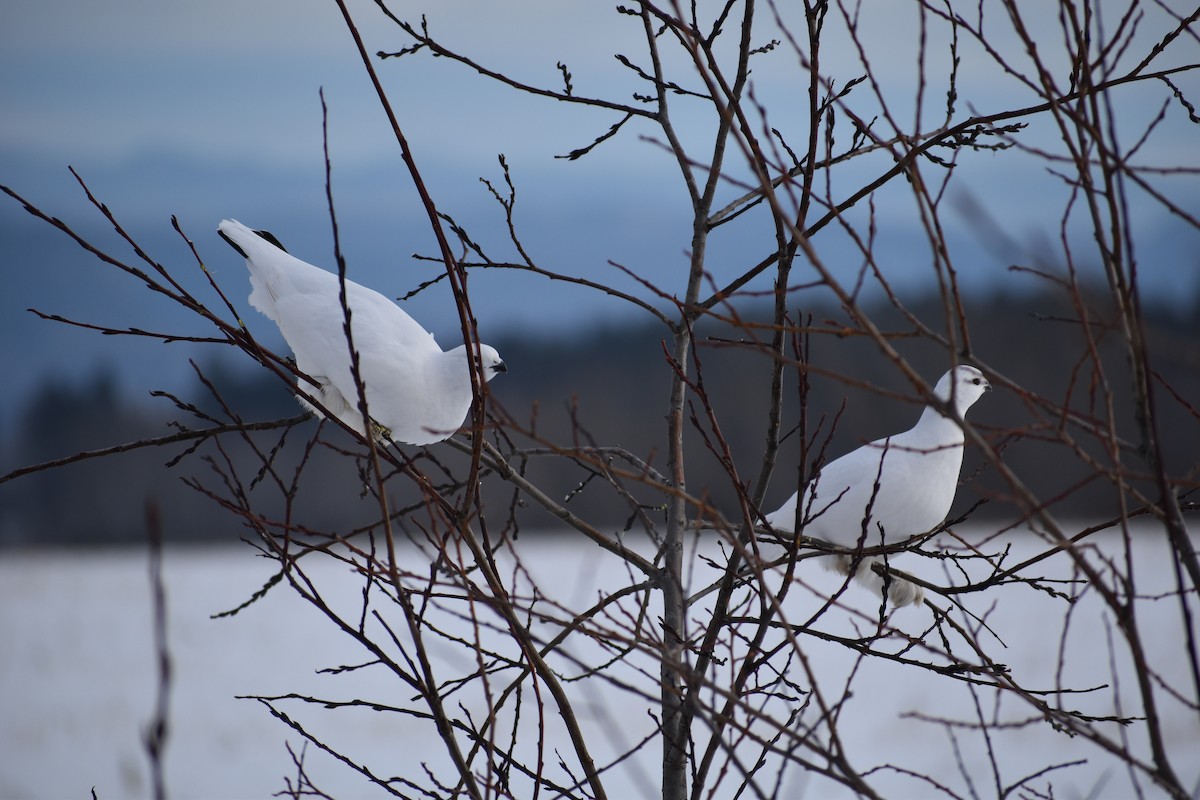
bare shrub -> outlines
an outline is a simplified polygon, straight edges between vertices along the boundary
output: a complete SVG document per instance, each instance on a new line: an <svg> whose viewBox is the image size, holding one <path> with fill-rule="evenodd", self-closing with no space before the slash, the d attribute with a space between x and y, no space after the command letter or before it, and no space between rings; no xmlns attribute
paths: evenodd
<svg viewBox="0 0 1200 800"><path fill-rule="evenodd" d="M350 687L360 669L386 670L402 689L385 698L257 697L285 723L389 794L437 797L617 797L636 791L670 797L792 797L808 781L828 781L857 796L1058 797L1078 787L1076 756L1060 757L1055 741L1122 771L1109 779L1142 794L1193 797L1200 669L1195 626L1200 567L1184 516L1195 509L1196 459L1172 448L1197 439L1195 362L1160 342L1139 293L1145 270L1196 266L1138 263L1144 209L1198 226L1180 182L1195 180L1197 147L1159 162L1154 146L1165 120L1197 119L1185 87L1195 76L1196 10L1181 16L1169 3L915 3L877 18L866 5L807 1L801 4L618 5L629 35L613 49L640 88L631 96L592 96L565 60L554 83L531 84L455 48L451 36L378 3L399 44L376 60L345 15L428 215L467 344L478 340L468 287L475 270L515 270L609 294L662 326L656 374L619 376L664 389L645 398L645 417L666 420L657 443L596 440L587 413L603 415L603 395L557 429L533 408L502 407L481 391L461 436L421 450L337 435L333 423L298 427L303 418L247 423L232 406L214 415L178 398L184 421L174 434L128 447L184 445L191 486L227 511L279 570L261 592L291 590L362 647L363 662L337 667ZM580 160L633 136L674 164L692 222L686 265L673 283L626 290L530 256L515 214L520 180L502 159L503 182L488 183L511 239L482 241L430 197L377 69L467 69L500 91L538 95L567 116L579 108L607 113L612 122L565 157ZM762 517L839 452L834 436L869 439L840 420L875 393L905 418L930 401L932 380L961 361L978 365L998 390L988 402L1010 409L963 427L972 454L952 520L908 547L905 576L925 587L927 606L898 611L812 566L822 543L777 535ZM1033 320L1029 342L982 341L972 332L984 309L966 293L951 211L965 209L983 239L1013 236L976 175L983 162L1036 177L1035 189L1060 198L1057 242L993 280L1003 290L1035 284L1060 310ZM221 302L205 303L130 239L136 262L94 248L64 223L4 190L89 250L212 325L212 345L237 348L289 383L296 377L286 356L268 351L239 323L241 290L210 283ZM442 761L370 765L298 721L294 706L365 709L425 728L445 746ZM525 562L541 540L517 537L523 527L554 527L578 544L610 583L583 600L557 592ZM373 504L361 524L312 527L304 515L305 496L330 490L306 480L313 454L335 455ZM916 239L937 301L915 308L898 289L885 215L896 213ZM331 559L353 570L356 601L335 602L309 569ZM1109 505L1084 524L1057 512L1080 492L1099 492ZM861 739L864 726L887 727L891 741L921 738L920 748L875 753ZM711 258L720 238L752 220L757 249ZM1055 463L1064 480L1039 486L1018 468L1020 452ZM1052 384L1030 383L1021 363L1056 351L1063 366ZM661 781L636 782L648 746L661 753ZM614 713L615 736L594 703L622 702L647 714ZM584 493L610 513L594 520L570 502ZM882 18L915 32L886 49ZM315 793L299 755L291 795ZM733 362L762 368L728 389ZM1050 746L1016 757L1019 747L1049 733ZM926 698L909 706L900 687L912 685ZM565 496L553 480L583 474ZM520 258L492 259L502 245ZM975 514L980 498L996 513Z"/></svg>

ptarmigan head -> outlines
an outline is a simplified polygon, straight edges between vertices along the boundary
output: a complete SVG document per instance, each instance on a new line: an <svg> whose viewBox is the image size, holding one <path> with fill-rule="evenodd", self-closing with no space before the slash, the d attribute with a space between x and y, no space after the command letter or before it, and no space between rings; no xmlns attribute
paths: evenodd
<svg viewBox="0 0 1200 800"><path fill-rule="evenodd" d="M485 381L489 381L498 374L507 372L507 367L494 347L481 343L479 346L479 353L482 359L481 365L484 378Z"/></svg>
<svg viewBox="0 0 1200 800"><path fill-rule="evenodd" d="M477 360L472 349L470 357L479 367L485 382L489 381L498 374L507 372L508 368L494 347L484 344L478 343L479 355L482 360ZM466 345L459 345L445 353L464 360L469 357Z"/></svg>
<svg viewBox="0 0 1200 800"><path fill-rule="evenodd" d="M952 402L959 417L964 416L967 410L986 392L991 390L991 385L977 368L967 365L959 365L941 377L934 390L935 397L944 402Z"/></svg>

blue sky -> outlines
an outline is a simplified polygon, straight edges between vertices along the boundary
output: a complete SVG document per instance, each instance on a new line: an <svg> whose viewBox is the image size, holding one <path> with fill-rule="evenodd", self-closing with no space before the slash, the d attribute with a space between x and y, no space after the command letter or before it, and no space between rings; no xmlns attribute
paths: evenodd
<svg viewBox="0 0 1200 800"><path fill-rule="evenodd" d="M226 215L274 232L295 254L328 267L333 262L324 193L319 88L327 99L335 195L352 277L397 297L439 271L409 255L433 252L432 240L398 151L333 0L7 0L0 32L0 181L99 241L125 254L65 169L72 164L139 238L192 287L203 288L203 279L168 222L176 214L217 278L236 301L245 298L245 268L215 234L216 222ZM500 89L456 65L423 55L377 64L434 198L501 258L512 257L499 212L478 178L502 182L496 156L506 154L520 193L517 214L530 250L545 268L612 282L646 294L607 263L618 261L670 291L681 291L690 223L677 169L645 125L633 126L577 163L552 157L588 143L617 120L611 112L573 107ZM98 323L204 333L144 287L89 258L6 198L0 204L0 261L6 288L0 300L0 352L11 380L0 392L0 419L48 375L86 375L98 367L116 366L126 384L143 390L187 380L186 351L146 341L118 340L37 320L28 307ZM571 67L577 93L624 98L645 88L612 57L616 51L644 64L637 23L606 4L441 2L426 10L431 28L456 47L531 83L557 88L559 59ZM1063 188L1038 165L984 153L964 157L955 186L981 204L1018 244L1015 251L986 246L955 214L946 215L952 240L961 246L967 286L980 293L1016 285L1006 266L1054 245ZM485 340L489 331L558 335L566 328L631 319L632 309L606 296L518 275L479 273L471 285ZM1196 297L1199 239L1148 204L1133 211L1144 216L1147 287L1163 296ZM863 33L884 94L895 100L911 94L916 18L905 4L865 3ZM915 290L929 283L927 257L909 249L912 219L901 186L878 194L882 242L899 286ZM964 44L959 115L1031 103L1031 96ZM781 128L803 124L794 61L784 46L754 69L755 92ZM771 247L760 222L749 216L714 238L711 268L733 275ZM1175 103L1152 142L1148 162L1195 165L1200 133ZM438 286L405 306L444 343L453 341L456 327L447 289ZM369 1L350 4L372 52L410 44ZM822 66L842 83L861 72L851 48L831 40ZM1156 114L1162 93L1138 89L1120 95L1131 125ZM701 143L711 123L676 104L686 141ZM1174 197L1194 212L1200 195L1192 183L1167 183ZM279 341L268 323L246 308L246 322L270 344ZM1195 102L1200 96L1200 78L1185 74L1177 81ZM393 3L397 14L418 20L420 4ZM1193 39L1169 63L1199 59ZM1050 54L1057 37L1049 17L1041 34ZM1148 15L1147 36L1163 28L1162 13ZM930 106L943 102L944 87L930 87ZM846 173L847 186L880 165ZM996 41L1011 47L999 20ZM827 253L841 253L831 235Z"/></svg>

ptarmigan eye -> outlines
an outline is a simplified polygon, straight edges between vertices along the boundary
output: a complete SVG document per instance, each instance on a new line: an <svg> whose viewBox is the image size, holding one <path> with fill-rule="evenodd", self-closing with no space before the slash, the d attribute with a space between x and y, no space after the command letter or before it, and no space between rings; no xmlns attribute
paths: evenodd
<svg viewBox="0 0 1200 800"><path fill-rule="evenodd" d="M980 385L981 381L981 379L979 378L975 378L971 380L974 385Z"/></svg>

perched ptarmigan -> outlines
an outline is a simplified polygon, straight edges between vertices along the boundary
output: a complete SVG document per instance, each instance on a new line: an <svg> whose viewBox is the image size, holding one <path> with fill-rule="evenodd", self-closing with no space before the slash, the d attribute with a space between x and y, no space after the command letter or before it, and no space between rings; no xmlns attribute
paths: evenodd
<svg viewBox="0 0 1200 800"><path fill-rule="evenodd" d="M397 442L421 445L446 440L458 430L471 407L472 393L467 347L461 345L444 353L431 335L390 299L377 292L346 279L347 303L351 311L354 345L360 356L360 376L364 385L368 412L373 421ZM219 234L246 258L251 284L250 304L276 323L295 356L297 368L317 381L315 386L301 379L299 386L345 424L363 434L367 429L358 408L358 392L353 378L337 276L289 255L270 234L252 230L237 221L223 220L218 227ZM479 344L483 376L487 381L507 368L494 348ZM300 398L301 405L316 413L314 406Z"/></svg>
<svg viewBox="0 0 1200 800"><path fill-rule="evenodd" d="M873 547L900 542L935 529L947 516L955 496L963 454L964 435L959 423L933 406L926 407L913 429L871 442L823 466L806 487L798 510L796 492L781 508L765 517L771 528L792 533L802 521L804 534L844 548ZM959 365L941 378L933 391L937 398L949 404L960 418L991 387L980 371L973 366ZM897 606L923 602L923 590L907 581L891 579L888 598ZM885 581L871 569L872 558L861 558L854 577L880 595ZM854 559L847 555L833 556L833 568L847 575Z"/></svg>

